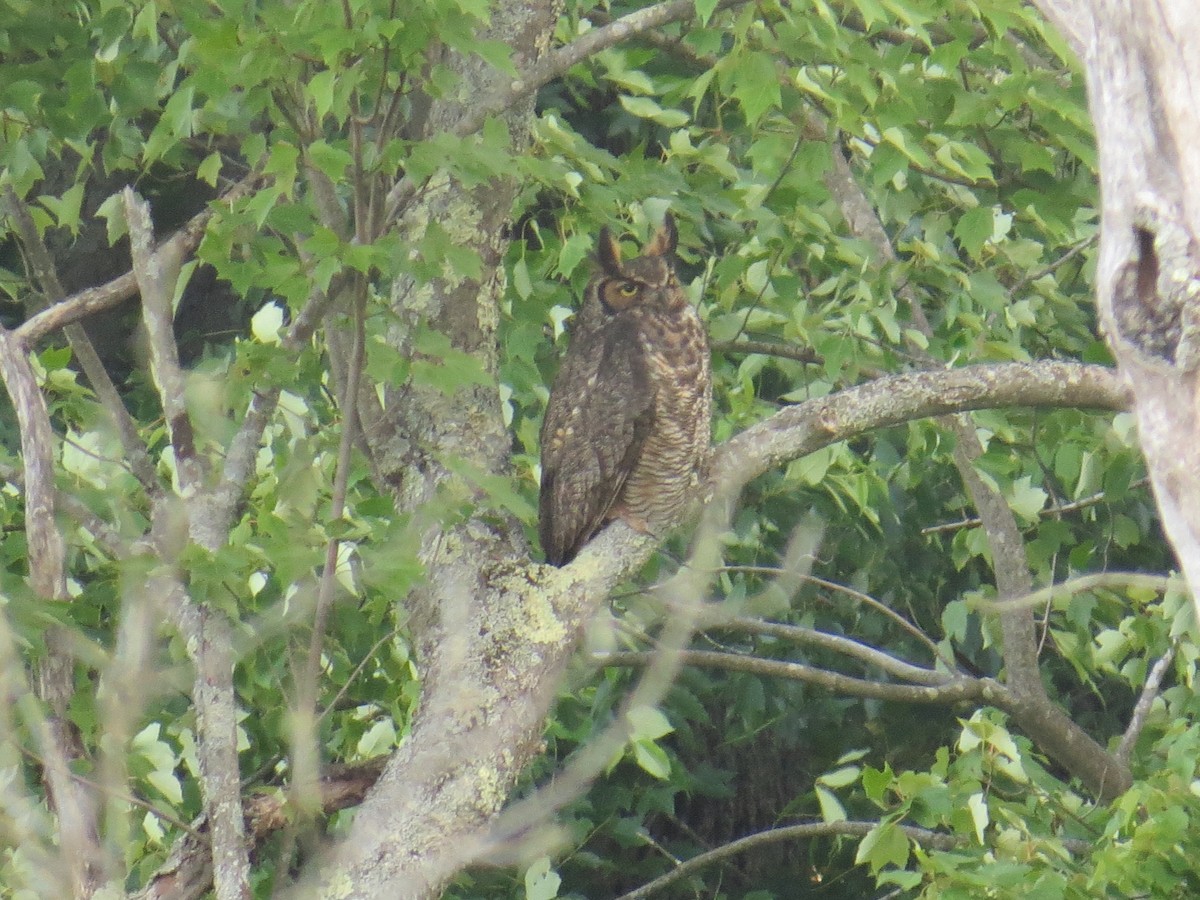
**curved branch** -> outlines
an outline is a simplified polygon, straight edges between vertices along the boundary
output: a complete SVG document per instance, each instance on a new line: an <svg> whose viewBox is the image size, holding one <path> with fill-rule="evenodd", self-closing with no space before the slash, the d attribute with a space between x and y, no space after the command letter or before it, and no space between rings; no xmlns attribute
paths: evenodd
<svg viewBox="0 0 1200 900"><path fill-rule="evenodd" d="M913 665L859 641L802 626L765 621L749 617L738 617L715 624L715 629L770 636L798 645L808 644L838 653L879 669L893 676L915 684L936 686L948 683L956 678L951 674Z"/></svg>
<svg viewBox="0 0 1200 900"><path fill-rule="evenodd" d="M1167 576L1153 575L1144 573L1111 571L1090 574L1049 585L1021 596L999 601L976 599L968 601L968 607L989 613L1002 614L1007 610L1040 608L1053 601L1068 598L1074 595L1103 589L1114 590L1129 588L1165 593L1173 586L1173 579Z"/></svg>
<svg viewBox="0 0 1200 900"><path fill-rule="evenodd" d="M722 444L715 452L713 471L741 484L771 469L833 443L874 430L922 418L986 408L1012 406L1093 408L1123 411L1128 406L1129 398L1115 370L1100 366L1048 361L1044 362L983 365L916 372L884 377L843 391L786 408Z"/></svg>
<svg viewBox="0 0 1200 900"><path fill-rule="evenodd" d="M60 301L31 317L14 330L14 335L27 346L31 346L49 334L104 310L117 306L137 293L137 280L132 270L103 285L86 289ZM158 248L186 258L198 247L209 223L220 203L229 203L246 195L260 178L259 173L254 173L236 184L190 220Z"/></svg>
<svg viewBox="0 0 1200 900"><path fill-rule="evenodd" d="M666 0L653 6L638 10L599 28L587 32L570 43L543 54L539 59L514 78L497 78L497 87L482 101L473 105L449 131L453 136L462 137L476 133L489 117L506 111L564 73L574 65L610 47L661 26L691 18L696 14L695 0ZM405 176L389 190L384 205L384 221L391 221L416 191L417 183ZM745 4L749 0L720 0L717 9Z"/></svg>
<svg viewBox="0 0 1200 900"><path fill-rule="evenodd" d="M981 698L1004 708L1007 690L997 682L965 676L950 676L941 684L903 685L875 681L846 675L799 663L765 659L757 657L724 652L687 650L680 653L683 664L699 668L709 668L807 682L843 695L901 702L929 704L951 704ZM646 666L655 657L653 653L623 651L593 653L592 659L605 666Z"/></svg>
<svg viewBox="0 0 1200 900"><path fill-rule="evenodd" d="M800 824L775 828L747 836L691 858L664 875L618 898L618 900L640 900L701 869L753 848L773 843L823 837L863 837L879 826L879 822L859 821L843 821ZM948 850L972 844L973 840L966 836L947 834L913 826L897 824L893 826L899 829L910 840L920 846L932 849ZM1077 854L1087 853L1091 845L1086 841L1068 840L1062 842L1068 851Z"/></svg>

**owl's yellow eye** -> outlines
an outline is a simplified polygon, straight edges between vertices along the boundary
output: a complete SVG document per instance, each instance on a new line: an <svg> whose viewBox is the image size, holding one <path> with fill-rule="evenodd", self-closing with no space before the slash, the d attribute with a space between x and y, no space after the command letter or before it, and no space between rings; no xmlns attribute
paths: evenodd
<svg viewBox="0 0 1200 900"><path fill-rule="evenodd" d="M637 293L638 289L636 285L629 282L624 282L618 288L618 292L624 297L632 297Z"/></svg>

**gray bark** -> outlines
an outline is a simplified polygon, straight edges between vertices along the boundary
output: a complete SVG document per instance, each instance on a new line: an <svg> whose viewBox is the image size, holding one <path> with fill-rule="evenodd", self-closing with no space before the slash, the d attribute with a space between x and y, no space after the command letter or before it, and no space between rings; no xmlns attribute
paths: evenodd
<svg viewBox="0 0 1200 900"><path fill-rule="evenodd" d="M1200 44L1200 6L1192 0L1038 0L1039 7L1061 30L1084 64L1099 154L1102 201L1101 239L1097 273L1097 301L1104 333L1133 394L1140 439L1166 531L1195 599L1200 596L1200 410L1197 406L1200 368L1200 137L1200 61L1194 49Z"/></svg>

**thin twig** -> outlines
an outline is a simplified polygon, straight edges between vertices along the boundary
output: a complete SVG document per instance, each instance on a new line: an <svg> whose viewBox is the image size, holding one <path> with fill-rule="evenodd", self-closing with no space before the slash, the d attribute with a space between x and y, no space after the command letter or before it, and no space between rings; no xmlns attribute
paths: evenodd
<svg viewBox="0 0 1200 900"><path fill-rule="evenodd" d="M730 354L764 355L794 360L802 363L817 364L823 362L822 357L811 347L796 347L776 341L741 340L731 340L711 343L711 351Z"/></svg>
<svg viewBox="0 0 1200 900"><path fill-rule="evenodd" d="M1038 515L1042 518L1056 517L1064 514L1081 510L1104 502L1108 495L1106 491L1101 491L1087 497L1064 504L1048 507L1039 511ZM957 521L938 524L922 528L920 534L927 535L980 526L980 518L968 518ZM1130 483L1128 489L1132 490L1148 486L1150 482L1148 477L1143 477Z"/></svg>
<svg viewBox="0 0 1200 900"><path fill-rule="evenodd" d="M813 645L850 657L870 666L878 668L896 677L916 684L933 685L945 684L953 680L955 676L942 672L913 665L859 641L801 626L771 622L749 617L738 617L715 624L716 629L769 636L797 644Z"/></svg>
<svg viewBox="0 0 1200 900"><path fill-rule="evenodd" d="M687 650L680 653L681 662L687 666L732 671L814 684L840 695L922 704L952 704L987 697L989 701L1001 706L1000 695L1003 691L997 683L990 680L964 676L953 677L940 684L924 685L902 685L854 677L799 663L766 659L749 655L712 651ZM647 666L653 660L655 653L631 651L607 651L592 653L592 659L604 666Z"/></svg>
<svg viewBox="0 0 1200 900"><path fill-rule="evenodd" d="M867 821L845 821L841 822L817 822L778 827L747 836L691 858L666 874L632 891L620 896L617 900L642 900L701 869L757 847L780 842L802 840L823 837L863 837L873 830L880 827L882 823ZM898 824L893 826L898 829L910 840L920 846L932 849L949 850L969 845L973 839L963 835L947 834L913 826ZM1090 842L1078 840L1067 840L1062 843L1070 853L1086 854L1093 847Z"/></svg>
<svg viewBox="0 0 1200 900"><path fill-rule="evenodd" d="M1133 572L1101 572L1081 576L1035 590L1019 597L997 601L974 599L968 601L967 607L988 613L1000 613L1009 609L1034 609L1057 600L1062 600L1078 594L1101 590L1138 589L1164 593L1172 587L1172 577Z"/></svg>
<svg viewBox="0 0 1200 900"><path fill-rule="evenodd" d="M1155 699L1158 695L1163 680L1175 656L1178 646L1178 640L1173 640L1166 652L1154 665L1150 670L1115 755L1123 765L1129 765L1133 750L1143 729Z"/></svg>
<svg viewBox="0 0 1200 900"><path fill-rule="evenodd" d="M198 837L200 833L188 823L183 821L170 812L162 809L151 802L140 798L130 792L115 790L110 785L98 783L72 771L69 776L75 783L88 788L98 794L107 795L145 810L162 819L180 830ZM46 762L36 753L26 747L18 745L18 749L26 756L40 766L45 766Z"/></svg>

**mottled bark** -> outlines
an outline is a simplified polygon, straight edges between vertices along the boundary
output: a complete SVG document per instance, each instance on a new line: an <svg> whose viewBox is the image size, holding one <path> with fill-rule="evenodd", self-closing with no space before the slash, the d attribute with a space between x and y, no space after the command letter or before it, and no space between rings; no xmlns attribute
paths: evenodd
<svg viewBox="0 0 1200 900"><path fill-rule="evenodd" d="M1085 65L1091 114L1099 150L1102 207L1100 251L1097 268L1097 302L1105 336L1133 393L1140 440L1163 521L1195 599L1200 595L1200 326L1200 128L1200 6L1192 0L1158 0L1149 4L1124 0L1038 0L1038 6L1062 31Z"/></svg>

